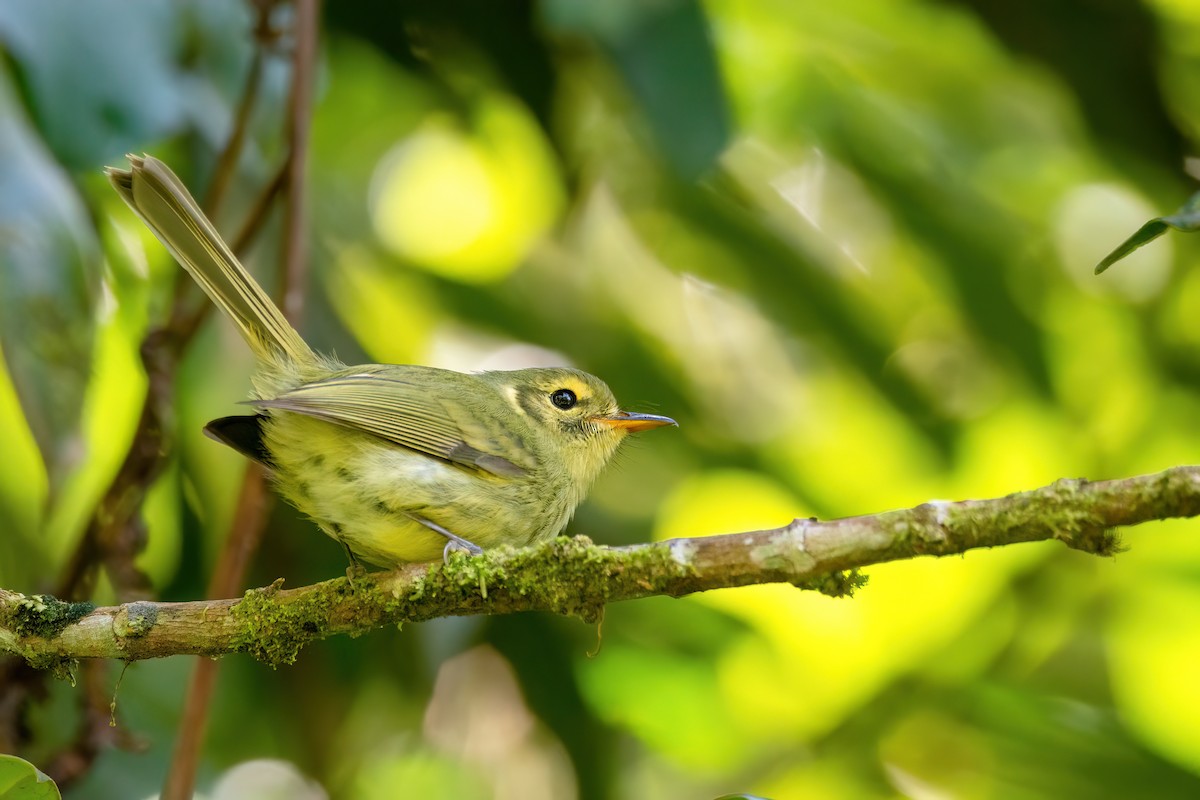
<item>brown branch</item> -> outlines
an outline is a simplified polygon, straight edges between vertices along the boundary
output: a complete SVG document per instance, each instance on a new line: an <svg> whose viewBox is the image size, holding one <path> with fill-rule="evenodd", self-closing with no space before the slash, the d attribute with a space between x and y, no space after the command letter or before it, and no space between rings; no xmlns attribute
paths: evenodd
<svg viewBox="0 0 1200 800"><path fill-rule="evenodd" d="M356 578L352 587L344 577L289 591L275 586L248 592L240 599L175 603L135 603L92 610L0 590L0 647L21 655L37 667L52 667L77 658L143 659L184 653L208 656L245 651L270 664L290 663L307 642L336 634L361 633L381 626L453 615L496 614L538 610L596 619L606 603L655 595L680 596L713 589L781 582L834 594L848 594L859 582L852 569L925 555L944 556L981 548L1052 539L1091 553L1112 554L1117 545L1110 528L1175 517L1200 516L1200 467L1177 467L1156 474L1111 481L1061 480L1049 486L997 499L926 503L914 508L830 521L796 520L782 528L613 548L598 547L585 539L564 539L520 551L501 547L474 558L455 553L448 563L416 564Z"/></svg>

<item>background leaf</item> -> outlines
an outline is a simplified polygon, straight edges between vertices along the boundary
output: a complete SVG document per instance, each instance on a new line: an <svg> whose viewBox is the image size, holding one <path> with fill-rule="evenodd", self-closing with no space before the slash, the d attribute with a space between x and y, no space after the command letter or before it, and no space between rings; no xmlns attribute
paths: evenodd
<svg viewBox="0 0 1200 800"><path fill-rule="evenodd" d="M99 251L88 213L68 177L27 124L6 74L0 71L0 158L6 165L0 176L0 343L4 347L6 364L32 431L51 475L59 479L72 460L79 458L76 430L89 371L100 270Z"/></svg>
<svg viewBox="0 0 1200 800"><path fill-rule="evenodd" d="M1105 271L1108 267L1127 256L1135 250L1149 243L1172 228L1184 232L1194 232L1200 229L1200 193L1192 196L1178 212L1172 215L1152 219L1146 223L1108 255L1097 266L1095 272L1099 274Z"/></svg>
<svg viewBox="0 0 1200 800"><path fill-rule="evenodd" d="M0 754L0 800L57 800L62 797L53 781L30 763L15 756Z"/></svg>
<svg viewBox="0 0 1200 800"><path fill-rule="evenodd" d="M569 0L549 0L543 4L543 13L554 29L584 35L599 43L609 54L649 124L662 157L683 177L691 180L709 171L730 138L727 104L707 19L700 4L694 0L671 0L650 3L622 1L599 4L576 3Z"/></svg>
<svg viewBox="0 0 1200 800"><path fill-rule="evenodd" d="M179 17L161 0L131 4L106 0L77 5L66 0L13 0L0 7L0 39L18 68L18 75L35 124L55 157L70 170L93 169L114 153L122 153L140 142L162 136L182 121L185 107L177 68L171 57ZM77 124L80 119L88 119L88 125Z"/></svg>

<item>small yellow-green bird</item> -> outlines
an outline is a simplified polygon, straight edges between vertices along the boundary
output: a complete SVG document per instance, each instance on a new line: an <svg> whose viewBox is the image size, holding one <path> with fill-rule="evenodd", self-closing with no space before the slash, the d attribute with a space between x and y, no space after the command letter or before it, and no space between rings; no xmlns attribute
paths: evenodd
<svg viewBox="0 0 1200 800"><path fill-rule="evenodd" d="M107 168L106 174L118 193L237 327L257 359L251 404L258 414L217 419L205 428L207 434L270 468L277 490L356 557L380 566L435 559L457 548L475 553L497 544L526 545L556 537L627 434L676 423L667 417L621 411L603 380L572 368L541 368L468 374L423 366L370 364L350 367L312 350L235 257L179 179L164 163L151 157L129 156L130 170Z"/></svg>

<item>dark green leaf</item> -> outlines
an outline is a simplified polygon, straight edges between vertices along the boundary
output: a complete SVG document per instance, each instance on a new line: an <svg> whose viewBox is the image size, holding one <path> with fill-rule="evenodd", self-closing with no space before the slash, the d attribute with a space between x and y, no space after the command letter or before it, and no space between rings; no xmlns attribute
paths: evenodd
<svg viewBox="0 0 1200 800"><path fill-rule="evenodd" d="M1124 258L1137 249L1159 237L1171 228L1184 232L1194 232L1200 229L1200 192L1190 198L1175 214L1152 219L1146 223L1102 260L1095 269L1095 274L1100 274L1113 264Z"/></svg>

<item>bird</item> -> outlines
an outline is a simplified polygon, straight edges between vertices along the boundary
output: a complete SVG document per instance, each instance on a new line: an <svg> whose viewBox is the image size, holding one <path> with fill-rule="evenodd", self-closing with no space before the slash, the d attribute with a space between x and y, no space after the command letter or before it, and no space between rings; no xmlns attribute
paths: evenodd
<svg viewBox="0 0 1200 800"><path fill-rule="evenodd" d="M458 549L473 555L500 545L520 547L551 540L562 532L587 492L628 434L677 424L669 417L622 410L604 380L581 370L557 367L467 373L421 365L370 364L350 366L312 349L236 257L183 184L165 163L151 156L128 155L129 168L108 167L104 172L117 193L233 323L256 357L248 403L254 413L214 419L204 433L268 468L275 490L345 548L354 568L360 560L382 567L447 558Z"/></svg>

